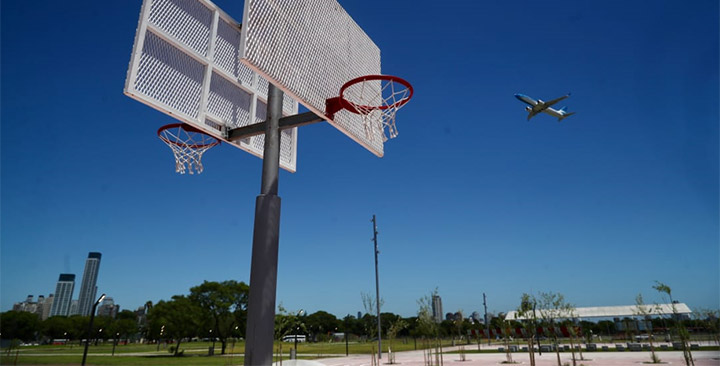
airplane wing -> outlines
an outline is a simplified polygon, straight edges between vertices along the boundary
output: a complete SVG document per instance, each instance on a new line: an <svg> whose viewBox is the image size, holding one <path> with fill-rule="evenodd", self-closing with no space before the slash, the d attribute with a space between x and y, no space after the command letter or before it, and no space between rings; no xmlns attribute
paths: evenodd
<svg viewBox="0 0 720 366"><path fill-rule="evenodd" d="M528 115L527 119L528 121L533 117L542 111L530 109Z"/></svg>
<svg viewBox="0 0 720 366"><path fill-rule="evenodd" d="M544 107L549 107L569 97L570 95L571 94L567 94L567 95L548 101L544 103Z"/></svg>

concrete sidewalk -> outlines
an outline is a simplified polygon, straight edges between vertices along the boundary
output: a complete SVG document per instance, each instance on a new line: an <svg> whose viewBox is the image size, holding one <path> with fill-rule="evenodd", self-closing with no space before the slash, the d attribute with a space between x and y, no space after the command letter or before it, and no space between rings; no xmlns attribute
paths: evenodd
<svg viewBox="0 0 720 366"><path fill-rule="evenodd" d="M580 355L576 354L576 365L595 366L635 366L642 365L650 360L650 352L644 351L642 352L587 352L583 354L585 360L578 360ZM443 365L465 366L488 365L499 365L506 361L506 355L502 353L484 353L466 354L466 361L460 361L460 354L455 353L449 354L443 353ZM316 361L326 366L370 366L372 362L370 355L352 355L339 357L317 359ZM422 351L408 351L395 353L395 364L403 366L425 366L425 358ZM720 351L692 351L696 366L720 366ZM663 364L676 365L685 365L684 359L681 351L656 352ZM543 352L542 357L536 353L535 357L537 366L557 366L557 357L554 352L548 353ZM530 365L528 353L512 353L512 358L515 363L521 365ZM572 365L572 354L568 352L560 352L561 364ZM385 352L379 365L387 365L387 356ZM443 349L444 352L456 351L457 347ZM291 366L286 361L282 363Z"/></svg>

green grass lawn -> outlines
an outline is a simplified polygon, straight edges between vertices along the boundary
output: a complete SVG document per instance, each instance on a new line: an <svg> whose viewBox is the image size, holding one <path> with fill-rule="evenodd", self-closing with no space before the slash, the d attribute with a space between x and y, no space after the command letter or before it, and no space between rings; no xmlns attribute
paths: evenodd
<svg viewBox="0 0 720 366"><path fill-rule="evenodd" d="M115 355L112 356L113 347L111 342L96 346L90 345L88 351L87 365L243 365L244 342L228 342L225 356L221 356L221 342L215 342L215 356L209 357L208 351L213 342L185 342L180 344L180 349L183 353L183 357L173 357L170 351L175 344L138 344L119 345L115 347ZM77 365L81 364L84 344L75 343L71 345L59 345L25 346L12 350L9 356L5 348L0 354L0 365L11 365L15 363L22 365ZM325 343L298 343L298 353L301 358L329 357L335 355L345 355L346 347L344 342L327 342ZM349 342L348 349L351 354L369 354L377 351L377 343L371 342ZM394 351L415 350L415 344L412 339L392 341L383 340L383 352L390 344ZM274 348L276 354L281 348L283 359L288 359L290 351L295 344L288 342L276 342ZM416 347L421 347L419 340Z"/></svg>
<svg viewBox="0 0 720 366"><path fill-rule="evenodd" d="M230 357L186 356L180 357L174 357L170 355L164 356L122 356L116 355L115 357L107 356L88 355L86 365L243 365L243 360L242 356ZM82 360L82 353L78 356L66 355L56 355L38 356L22 355L22 352L17 359L17 364L22 365L80 365ZM4 354L0 359L0 364L5 365L12 365L15 361L15 355L9 357Z"/></svg>

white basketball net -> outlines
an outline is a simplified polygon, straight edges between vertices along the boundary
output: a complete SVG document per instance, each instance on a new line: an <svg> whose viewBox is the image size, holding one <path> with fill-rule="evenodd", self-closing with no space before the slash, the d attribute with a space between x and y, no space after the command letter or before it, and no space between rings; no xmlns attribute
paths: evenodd
<svg viewBox="0 0 720 366"><path fill-rule="evenodd" d="M219 140L211 136L201 132L191 131L186 130L182 125L165 129L160 131L158 137L172 149L176 163L176 172L182 174L188 173L192 174L196 173L199 174L203 172L203 166L201 162L202 155L209 149L219 144Z"/></svg>
<svg viewBox="0 0 720 366"><path fill-rule="evenodd" d="M395 123L396 113L405 103L410 96L410 90L404 85L398 82L391 80L365 80L349 86L345 89L342 97L347 101L353 104L358 114L362 116L365 132L369 138L378 134L382 134L384 143L389 138L394 138L398 136L398 131Z"/></svg>

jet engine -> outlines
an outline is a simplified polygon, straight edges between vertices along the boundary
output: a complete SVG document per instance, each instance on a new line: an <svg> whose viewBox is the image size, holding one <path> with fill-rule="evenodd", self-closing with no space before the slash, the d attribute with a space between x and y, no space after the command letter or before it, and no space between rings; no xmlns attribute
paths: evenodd
<svg viewBox="0 0 720 366"><path fill-rule="evenodd" d="M531 112L532 110L533 109L529 106L526 106L525 109L526 111Z"/></svg>

